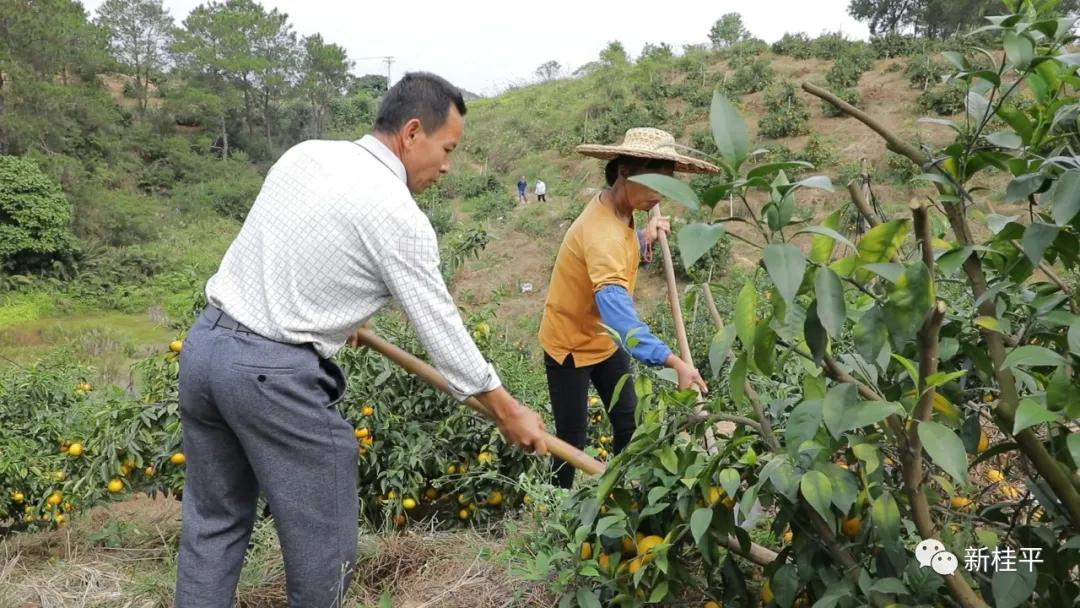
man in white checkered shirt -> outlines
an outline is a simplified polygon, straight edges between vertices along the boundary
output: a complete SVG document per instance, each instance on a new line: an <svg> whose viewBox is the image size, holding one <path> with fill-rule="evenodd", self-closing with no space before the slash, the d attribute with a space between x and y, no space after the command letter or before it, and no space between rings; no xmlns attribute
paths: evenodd
<svg viewBox="0 0 1080 608"><path fill-rule="evenodd" d="M460 91L437 75L406 74L383 98L373 133L357 141L308 141L291 148L273 165L243 226L206 288L209 306L187 335L180 364L180 407L187 464L175 604L177 608L231 608L254 519L258 493L265 493L277 525L284 555L289 606L311 608L340 608L356 560L358 524L356 443L352 427L335 408L345 392L345 377L330 359L360 326L393 298L412 321L431 358L460 401L474 395L494 413L500 430L508 442L545 454L542 419L511 396L473 342L441 277L435 231L412 197L434 184L450 167L449 157L461 138L466 108Z"/></svg>

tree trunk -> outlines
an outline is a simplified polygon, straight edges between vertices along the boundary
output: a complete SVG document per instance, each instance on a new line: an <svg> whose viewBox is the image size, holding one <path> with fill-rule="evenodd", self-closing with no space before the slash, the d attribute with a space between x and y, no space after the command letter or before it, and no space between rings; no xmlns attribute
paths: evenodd
<svg viewBox="0 0 1080 608"><path fill-rule="evenodd" d="M228 159L229 151L229 142L226 121L226 116L223 112L221 118L222 148L222 160L224 161Z"/></svg>

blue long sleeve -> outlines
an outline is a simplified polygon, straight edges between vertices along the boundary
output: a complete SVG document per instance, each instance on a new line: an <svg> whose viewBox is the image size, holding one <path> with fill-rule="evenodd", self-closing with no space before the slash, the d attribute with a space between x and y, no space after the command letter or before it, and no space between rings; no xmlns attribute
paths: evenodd
<svg viewBox="0 0 1080 608"><path fill-rule="evenodd" d="M631 331L636 329L633 336L637 340L634 346L628 348L634 358L648 365L657 366L664 365L667 359L672 353L669 347L656 337L644 322L639 319L628 291L624 287L616 285L605 285L594 295L603 323L612 328L625 340Z"/></svg>

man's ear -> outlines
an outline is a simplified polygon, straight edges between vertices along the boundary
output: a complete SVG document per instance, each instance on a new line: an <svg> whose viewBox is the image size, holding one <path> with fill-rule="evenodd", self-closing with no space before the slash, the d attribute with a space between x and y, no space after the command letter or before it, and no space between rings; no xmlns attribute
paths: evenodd
<svg viewBox="0 0 1080 608"><path fill-rule="evenodd" d="M402 132L406 144L407 144L414 140L422 131L422 126L421 121L417 118L413 118L407 121L403 127Z"/></svg>

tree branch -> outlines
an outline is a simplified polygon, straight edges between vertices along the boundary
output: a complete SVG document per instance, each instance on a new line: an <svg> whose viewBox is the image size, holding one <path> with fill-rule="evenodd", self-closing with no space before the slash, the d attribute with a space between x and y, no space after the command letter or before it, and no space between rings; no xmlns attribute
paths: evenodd
<svg viewBox="0 0 1080 608"><path fill-rule="evenodd" d="M847 185L848 192L854 205L862 217L869 223L871 227L875 227L881 223L878 217L873 212L866 200L863 193L853 179Z"/></svg>

